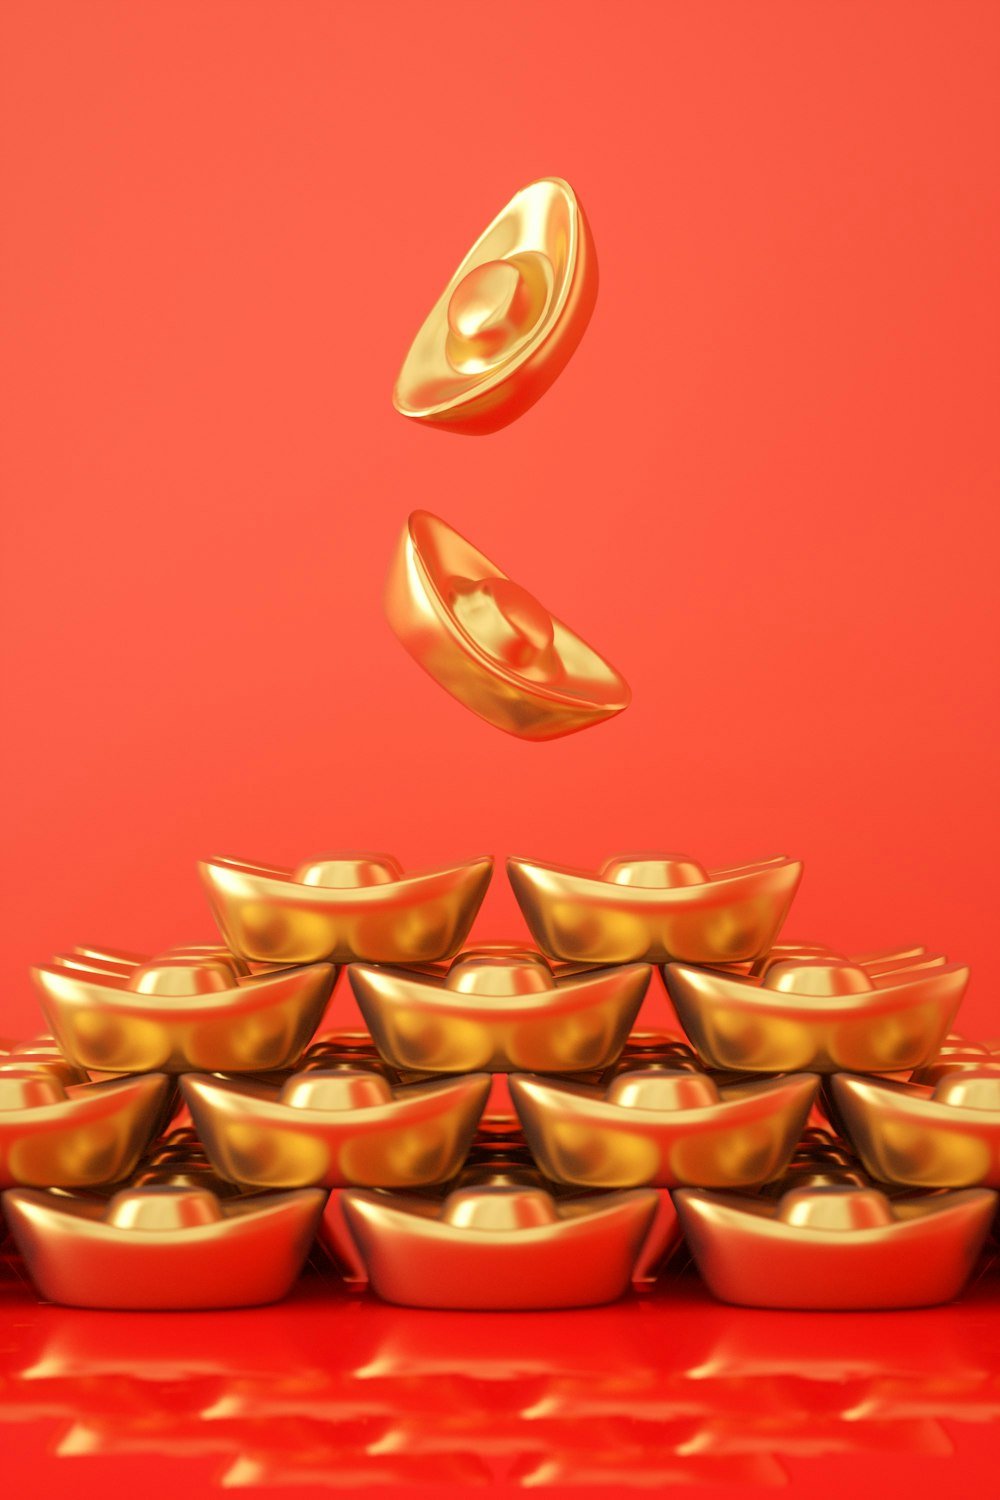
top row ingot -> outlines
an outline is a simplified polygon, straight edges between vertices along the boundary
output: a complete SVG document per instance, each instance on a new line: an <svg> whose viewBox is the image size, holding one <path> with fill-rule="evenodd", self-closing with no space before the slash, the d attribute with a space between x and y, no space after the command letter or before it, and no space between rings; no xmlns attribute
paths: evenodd
<svg viewBox="0 0 1000 1500"><path fill-rule="evenodd" d="M393 394L394 407L403 415L437 427L467 433L487 433L504 426L528 409L559 375L582 337L597 297L597 263L584 215L573 189L561 178L544 178L519 191L475 242L428 313L402 365Z"/></svg>

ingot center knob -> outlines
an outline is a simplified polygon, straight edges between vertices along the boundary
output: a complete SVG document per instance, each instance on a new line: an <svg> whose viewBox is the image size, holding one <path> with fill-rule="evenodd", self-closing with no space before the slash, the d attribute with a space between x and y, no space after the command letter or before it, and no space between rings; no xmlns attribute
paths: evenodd
<svg viewBox="0 0 1000 1500"><path fill-rule="evenodd" d="M443 1220L456 1227L476 1230L515 1231L556 1223L558 1217L551 1196L543 1190L517 1187L487 1187L454 1192L446 1199L442 1213Z"/></svg>
<svg viewBox="0 0 1000 1500"><path fill-rule="evenodd" d="M550 669L554 663L552 619L545 607L523 587L508 578L492 577L476 580L456 578L451 581L451 608L460 625L479 647L495 660L522 673L533 668Z"/></svg>
<svg viewBox="0 0 1000 1500"><path fill-rule="evenodd" d="M297 1108L327 1110L350 1110L376 1106L392 1102L392 1092L388 1082L377 1073L346 1069L341 1071L319 1071L298 1075L288 1080L281 1090L279 1097L281 1103Z"/></svg>
<svg viewBox="0 0 1000 1500"><path fill-rule="evenodd" d="M713 1081L706 1076L686 1071L650 1070L626 1072L618 1075L609 1085L606 1096L609 1102L626 1107L656 1110L686 1110L712 1106L720 1102L719 1092Z"/></svg>
<svg viewBox="0 0 1000 1500"><path fill-rule="evenodd" d="M347 855L332 854L307 861L294 872L294 880L304 885L332 889L350 889L383 885L402 879L403 872L397 861L388 855L374 854Z"/></svg>
<svg viewBox="0 0 1000 1500"><path fill-rule="evenodd" d="M887 1226L894 1222L891 1206L885 1195L874 1189L845 1187L795 1189L782 1196L778 1211L779 1219L788 1224L808 1229L846 1231L856 1231Z"/></svg>
<svg viewBox="0 0 1000 1500"><path fill-rule="evenodd" d="M524 954L517 957L502 949L494 953L484 950L461 956L453 962L445 981L446 988L455 992L488 996L510 996L534 994L554 989L554 979L548 965L540 955Z"/></svg>
<svg viewBox="0 0 1000 1500"><path fill-rule="evenodd" d="M459 283L452 294L447 311L448 333L447 350L449 361L455 368L469 372L494 364L508 356L520 342L530 334L544 309L546 290L545 278L534 262L536 257L521 256L487 261L473 268Z"/></svg>
<svg viewBox="0 0 1000 1500"><path fill-rule="evenodd" d="M685 855L659 855L655 856L618 856L607 861L601 871L601 878L615 884L646 889L669 889L704 884L708 879L708 874L697 862Z"/></svg>
<svg viewBox="0 0 1000 1500"><path fill-rule="evenodd" d="M105 1221L117 1227L142 1231L166 1232L192 1228L219 1222L223 1216L215 1195L205 1189L177 1187L152 1186L120 1192L111 1199Z"/></svg>
<svg viewBox="0 0 1000 1500"><path fill-rule="evenodd" d="M770 990L807 996L832 998L873 991L874 986L868 974L860 967L845 960L823 956L814 956L779 962L768 969L763 981L763 987Z"/></svg>
<svg viewBox="0 0 1000 1500"><path fill-rule="evenodd" d="M950 1073L940 1080L934 1089L933 1096L936 1101L958 1107L1000 1111L1000 1069L988 1067L981 1069L969 1068Z"/></svg>
<svg viewBox="0 0 1000 1500"><path fill-rule="evenodd" d="M219 992L232 988L235 982L232 964L220 959L197 962L186 958L164 957L138 967L129 978L127 987L134 992L147 995L184 997Z"/></svg>

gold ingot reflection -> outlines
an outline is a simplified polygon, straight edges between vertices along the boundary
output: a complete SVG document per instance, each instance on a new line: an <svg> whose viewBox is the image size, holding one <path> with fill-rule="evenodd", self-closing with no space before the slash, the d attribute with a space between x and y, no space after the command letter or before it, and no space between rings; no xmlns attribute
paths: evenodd
<svg viewBox="0 0 1000 1500"><path fill-rule="evenodd" d="M273 974L249 975L238 958L198 949L193 953L168 955L134 964L126 975L76 969L58 961L31 971L43 1010L66 1057L81 1068L103 1073L211 1071L265 1071L289 1067L298 1058L322 1018L337 973L333 966L321 963Z"/></svg>
<svg viewBox="0 0 1000 1500"><path fill-rule="evenodd" d="M787 1165L817 1094L818 1078L807 1074L720 1088L704 1075L668 1070L642 1069L620 1074L606 1090L518 1075L510 1079L510 1093L535 1159L549 1178L581 1187L615 1189L644 1186L671 1187L750 1188L776 1178Z"/></svg>
<svg viewBox="0 0 1000 1500"><path fill-rule="evenodd" d="M464 1160L490 1092L490 1078L483 1074L393 1089L382 1076L356 1067L330 1071L316 1070L292 1076L282 1087L188 1075L181 1086L199 1134L217 1172L244 1187L269 1188L362 1186L397 1189L430 1185L450 1180Z"/></svg>
<svg viewBox="0 0 1000 1500"><path fill-rule="evenodd" d="M611 665L454 529L427 511L414 511L404 528L385 583L384 604L387 621L405 648L435 681L474 713L496 727L525 740L547 740L573 733L621 713L630 701L630 689Z"/></svg>
<svg viewBox="0 0 1000 1500"><path fill-rule="evenodd" d="M478 239L459 266L424 321L402 365L393 394L393 404L402 415L442 428L480 434L501 428L529 408L557 377L582 337L597 296L597 263L583 211L572 188L561 178L545 178L519 191Z"/></svg>
<svg viewBox="0 0 1000 1500"><path fill-rule="evenodd" d="M493 860L484 856L454 867L407 874L392 856L336 854L306 861L294 871L219 858L200 862L199 871L217 922L230 947L245 958L258 963L297 964L323 961L421 964L451 958L465 939L482 902L492 874Z"/></svg>
<svg viewBox="0 0 1000 1500"><path fill-rule="evenodd" d="M1000 1188L1000 1066L990 1064L944 1074L934 1087L838 1075L829 1082L840 1121L870 1173L880 1180L924 1189L952 1189L970 1187Z"/></svg>
<svg viewBox="0 0 1000 1500"><path fill-rule="evenodd" d="M818 955L786 960L767 969L762 978L730 975L675 963L664 966L664 981L684 1031L705 1063L715 1069L755 1072L835 1072L892 1073L915 1069L934 1055L960 1004L970 974L966 967L956 964L914 965L871 974L864 964L836 956Z"/></svg>
<svg viewBox="0 0 1000 1500"><path fill-rule="evenodd" d="M674 1200L689 1249L708 1288L719 1300L746 1306L810 1309L853 1309L918 1307L949 1301L960 1293L975 1266L995 1216L997 1194L980 1189L894 1202L870 1187L794 1187L777 1201L687 1189L676 1191Z"/></svg>
<svg viewBox="0 0 1000 1500"><path fill-rule="evenodd" d="M412 975L399 970L353 965L347 970L354 995L381 1056L399 1070L430 1073L538 1071L557 1074L603 1068L617 1059L646 992L651 972L648 966L637 965L557 978L539 954L519 958L502 948L494 951L479 949L456 957L443 980Z"/></svg>
<svg viewBox="0 0 1000 1500"><path fill-rule="evenodd" d="M781 857L738 868L710 872L685 855L614 856L595 874L513 857L507 859L507 872L516 898L539 947L553 958L586 963L664 962L678 960L694 964L732 964L753 961L769 950L787 914L802 874L801 863Z"/></svg>
<svg viewBox="0 0 1000 1500"><path fill-rule="evenodd" d="M35 1286L47 1301L82 1307L126 1309L186 1309L250 1306L278 1300L288 1292L308 1253L326 1200L325 1193L316 1189L221 1202L206 1188L153 1186L124 1189L110 1200L62 1197L29 1189L14 1189L5 1194L3 1213Z"/></svg>

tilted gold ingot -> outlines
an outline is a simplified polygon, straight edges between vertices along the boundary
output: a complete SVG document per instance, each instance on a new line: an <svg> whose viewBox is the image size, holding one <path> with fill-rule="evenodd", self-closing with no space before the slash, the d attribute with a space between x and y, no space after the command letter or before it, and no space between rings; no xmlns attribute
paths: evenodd
<svg viewBox="0 0 1000 1500"><path fill-rule="evenodd" d="M871 1175L883 1181L920 1188L1000 1187L1000 1065L989 1064L948 1073L932 1088L840 1075L830 1080L835 1108L845 1129Z"/></svg>
<svg viewBox="0 0 1000 1500"><path fill-rule="evenodd" d="M483 856L454 867L405 875L396 859L384 854L334 855L309 860L293 871L216 858L200 863L199 870L214 913L229 946L246 958L261 963L309 963L324 960L333 962L422 963L449 958L462 946L484 897L492 874L493 858Z"/></svg>
<svg viewBox="0 0 1000 1500"><path fill-rule="evenodd" d="M753 960L768 951L783 922L802 875L802 863L781 857L734 869L709 872L687 856L675 855L614 856L596 875L513 857L507 860L507 872L517 900L538 945L552 958L607 963L680 961L698 964L736 963Z"/></svg>
<svg viewBox="0 0 1000 1500"><path fill-rule="evenodd" d="M7 1223L35 1284L44 1299L65 1305L119 1309L190 1309L247 1306L276 1301L289 1291L309 1251L326 1198L324 1191L312 1189L222 1203L212 1192L199 1188L148 1186L123 1190L110 1200L61 1197L27 1189L14 1189L4 1195L3 1205Z"/></svg>
<svg viewBox="0 0 1000 1500"><path fill-rule="evenodd" d="M503 426L529 408L556 378L578 344L597 298L597 264L583 212L572 189L563 179L547 177L519 191L474 244L428 314L405 359L393 393L393 404L401 414L444 428L484 434Z"/></svg>
<svg viewBox="0 0 1000 1500"><path fill-rule="evenodd" d="M932 967L895 968L874 974L863 964L831 954L777 963L759 980L717 973L677 964L666 965L663 976L682 1027L703 1060L711 1067L756 1072L899 1072L917 1067L935 1053L960 1004L970 973L964 966L936 961Z"/></svg>
<svg viewBox="0 0 1000 1500"><path fill-rule="evenodd" d="M384 606L387 621L405 648L435 681L470 710L496 727L525 740L547 740L573 733L621 713L630 703L631 692L620 674L519 584L512 580L465 538L429 511L414 511L404 528L385 583Z"/></svg>
<svg viewBox="0 0 1000 1500"><path fill-rule="evenodd" d="M578 1201L558 1201L540 1188L489 1186L459 1189L440 1202L418 1197L382 1195L352 1188L343 1194L342 1207L376 1293L386 1301L418 1307L481 1309L559 1308L592 1305L614 1300L625 1292L658 1208L658 1195L652 1190L595 1196Z"/></svg>
<svg viewBox="0 0 1000 1500"><path fill-rule="evenodd" d="M80 1188L120 1180L132 1170L144 1149L160 1125L171 1095L170 1080L162 1073L125 1080L83 1085L68 1093L55 1074L28 1069L20 1072L9 1068L0 1071L0 1190L14 1186Z"/></svg>
<svg viewBox="0 0 1000 1500"><path fill-rule="evenodd" d="M688 1189L678 1190L673 1197L689 1248L710 1291L722 1301L749 1306L809 1309L859 1309L925 1306L957 1297L975 1266L996 1212L996 1194L981 1189L893 1202L876 1189L852 1187L804 1187L790 1190L777 1202Z"/></svg>
<svg viewBox="0 0 1000 1500"><path fill-rule="evenodd" d="M818 1079L810 1074L720 1088L704 1074L662 1069L637 1070L620 1073L604 1091L517 1074L509 1080L510 1092L535 1159L550 1178L582 1187L616 1189L642 1186L728 1188L753 1187L776 1177L787 1165L817 1093Z"/></svg>
<svg viewBox="0 0 1000 1500"><path fill-rule="evenodd" d="M491 1080L487 1073L395 1089L379 1073L358 1067L301 1072L288 1079L280 1089L189 1074L181 1084L195 1125L218 1172L245 1187L268 1188L363 1186L385 1188L417 1187L449 1181L464 1160L490 1092Z"/></svg>
<svg viewBox="0 0 1000 1500"><path fill-rule="evenodd" d="M566 1073L605 1067L619 1055L647 988L652 971L644 964L557 979L541 954L487 948L468 950L454 960L443 982L395 970L353 965L348 970L351 985L365 1021L383 1058L401 1070L431 1073L503 1072L520 1071Z"/></svg>
<svg viewBox="0 0 1000 1500"><path fill-rule="evenodd" d="M45 1015L66 1057L81 1067L107 1073L208 1071L235 1072L281 1069L295 1062L320 1022L337 973L330 964L318 964L267 975L248 976L244 963L223 950L178 951L136 964L125 974L79 970L59 960L31 971Z"/></svg>

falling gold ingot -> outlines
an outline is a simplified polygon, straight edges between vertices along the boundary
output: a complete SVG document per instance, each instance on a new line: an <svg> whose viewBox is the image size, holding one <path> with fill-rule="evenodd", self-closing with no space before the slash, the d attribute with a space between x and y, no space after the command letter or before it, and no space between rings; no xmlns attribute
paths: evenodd
<svg viewBox="0 0 1000 1500"><path fill-rule="evenodd" d="M645 1186L667 1187L750 1188L773 1179L785 1169L817 1095L818 1077L798 1075L719 1089L705 1074L653 1068L621 1072L605 1091L518 1074L509 1080L510 1093L535 1159L549 1178L581 1187L615 1189Z"/></svg>
<svg viewBox="0 0 1000 1500"><path fill-rule="evenodd" d="M619 714L630 702L630 690L621 675L528 592L499 569L459 533L428 511L416 511L408 518L387 577L383 604L388 622L403 645L436 682L468 708L494 726L525 740L548 740L575 732Z"/></svg>
<svg viewBox="0 0 1000 1500"><path fill-rule="evenodd" d="M0 1190L16 1186L77 1189L120 1180L129 1174L161 1123L171 1095L170 1081L163 1073L76 1087L69 1093L53 1072L7 1068L0 1070Z"/></svg>
<svg viewBox="0 0 1000 1500"><path fill-rule="evenodd" d="M6 1221L39 1293L47 1300L73 1306L119 1309L189 1309L252 1306L283 1298L298 1275L314 1237L327 1195L317 1188L221 1203L211 1191L196 1187L146 1186L119 1191L111 1200L63 1197L27 1189L10 1190L2 1200Z"/></svg>
<svg viewBox="0 0 1000 1500"><path fill-rule="evenodd" d="M407 1306L472 1309L562 1308L594 1305L615 1300L626 1291L658 1209L658 1195L652 1189L596 1196L577 1201L556 1200L542 1189L517 1186L487 1186L455 1190L442 1203L418 1197L393 1196L352 1189L343 1194L342 1207L374 1291L384 1300Z"/></svg>
<svg viewBox="0 0 1000 1500"><path fill-rule="evenodd" d="M808 1309L864 1309L926 1306L948 1301L959 1294L975 1266L995 1214L997 1194L981 1189L893 1202L876 1189L860 1187L804 1187L790 1190L777 1202L688 1189L677 1190L674 1200L688 1246L711 1293L722 1301L749 1306Z"/></svg>
<svg viewBox="0 0 1000 1500"><path fill-rule="evenodd" d="M869 1172L878 1180L916 1188L943 1189L974 1187L1000 1188L1000 1065L988 1063L980 1068L969 1067L944 1074L933 1088L841 1075L829 1080L837 1116Z"/></svg>
<svg viewBox="0 0 1000 1500"><path fill-rule="evenodd" d="M65 1055L79 1067L105 1073L210 1071L227 1072L265 1071L286 1068L294 1064L321 1021L337 971L325 962L274 974L249 975L243 962L223 949L181 950L133 964L126 973L89 971L68 966L63 958L31 971L44 1013Z"/></svg>
<svg viewBox="0 0 1000 1500"><path fill-rule="evenodd" d="M432 308L410 348L396 382L392 402L401 414L441 428L484 434L507 424L531 406L560 373L582 337L597 297L597 263L583 211L572 188L560 178L546 178L519 191L474 244Z"/></svg>
<svg viewBox="0 0 1000 1500"><path fill-rule="evenodd" d="M420 964L449 958L462 946L484 897L492 874L493 858L484 856L453 867L406 875L392 856L335 854L307 861L293 871L218 858L200 863L199 871L217 922L231 948L253 962L286 964L324 961Z"/></svg>
<svg viewBox="0 0 1000 1500"><path fill-rule="evenodd" d="M730 964L753 961L768 951L787 914L802 874L802 863L782 857L712 873L684 855L614 856L595 874L513 857L507 860L507 871L516 898L538 945L553 958L593 963L660 962L675 960L696 964Z"/></svg>
<svg viewBox="0 0 1000 1500"><path fill-rule="evenodd" d="M195 1125L217 1171L243 1187L270 1188L363 1186L396 1189L444 1183L454 1176L467 1153L490 1092L490 1076L482 1074L394 1089L381 1074L358 1067L304 1072L291 1076L279 1090L259 1084L188 1075L181 1085Z"/></svg>
<svg viewBox="0 0 1000 1500"><path fill-rule="evenodd" d="M402 1071L449 1073L529 1071L551 1073L577 1072L606 1067L618 1057L645 994L652 971L644 964L557 978L541 955L529 952L519 956L501 947L469 950L455 958L443 981L395 970L353 965L348 970L351 986L367 1026L383 1058Z"/></svg>

